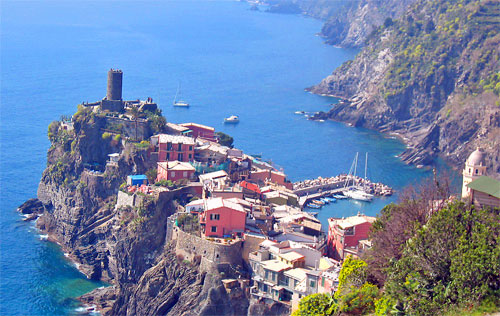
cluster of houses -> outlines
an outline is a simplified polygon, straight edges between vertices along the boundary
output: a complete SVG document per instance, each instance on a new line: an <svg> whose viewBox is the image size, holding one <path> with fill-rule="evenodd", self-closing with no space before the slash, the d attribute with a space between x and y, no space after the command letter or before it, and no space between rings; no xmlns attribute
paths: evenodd
<svg viewBox="0 0 500 316"><path fill-rule="evenodd" d="M249 250L244 256L252 282L249 292L256 299L278 302L295 307L303 296L315 293L333 293L336 289L342 260L348 255L358 256L358 252L369 247L368 232L375 218L361 215L348 218L330 219L327 235L315 214L304 211L299 204L299 198L293 191L293 186L284 173L258 158L246 154L241 150L224 146L218 143L214 128L194 123L177 124L167 123L168 134L153 135L150 139L149 157L157 162L157 183L165 180L175 182L181 181L197 189L195 198L184 206L184 213L197 217L200 227L199 236L215 243L229 243L233 240L243 240ZM129 192L139 191L147 194L155 190L145 175L130 175L127 181Z"/></svg>

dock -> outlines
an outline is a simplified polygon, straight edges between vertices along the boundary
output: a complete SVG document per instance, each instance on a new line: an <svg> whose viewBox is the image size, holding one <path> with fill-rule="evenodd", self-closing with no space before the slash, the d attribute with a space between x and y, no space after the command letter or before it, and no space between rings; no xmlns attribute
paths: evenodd
<svg viewBox="0 0 500 316"><path fill-rule="evenodd" d="M363 178L343 174L334 177L326 178L321 177L311 180L306 180L294 183L293 186L293 191L299 198L299 203L300 207L303 207L311 200L335 194L341 194L350 188L345 186L347 181L352 181L353 185L356 185L366 187L369 194L370 193L379 196L385 196L392 195L393 191L389 186L381 183L375 183Z"/></svg>

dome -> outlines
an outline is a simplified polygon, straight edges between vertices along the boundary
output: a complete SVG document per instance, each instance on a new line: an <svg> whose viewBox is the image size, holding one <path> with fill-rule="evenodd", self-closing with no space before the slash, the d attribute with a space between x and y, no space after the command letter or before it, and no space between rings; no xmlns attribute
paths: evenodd
<svg viewBox="0 0 500 316"><path fill-rule="evenodd" d="M472 165L475 166L480 165L484 165L484 152L478 147L475 151L471 153L467 160L468 165Z"/></svg>

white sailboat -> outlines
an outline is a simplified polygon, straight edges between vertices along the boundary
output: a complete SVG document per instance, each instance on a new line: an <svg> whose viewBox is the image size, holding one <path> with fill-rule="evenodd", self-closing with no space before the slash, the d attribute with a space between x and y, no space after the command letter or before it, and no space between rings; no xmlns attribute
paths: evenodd
<svg viewBox="0 0 500 316"><path fill-rule="evenodd" d="M173 106L178 107L189 107L189 103L185 102L187 101L177 100L177 98L180 92L180 85L179 83L178 88L176 94L173 101Z"/></svg>
<svg viewBox="0 0 500 316"><path fill-rule="evenodd" d="M357 152L350 170L345 184L343 185L346 190L342 193L346 196L356 200L366 201L370 201L373 199L373 195L369 194L370 193L365 192L364 188L355 185L355 180L357 168L358 156ZM366 155L365 170L365 181L366 179L367 161L367 157ZM353 185L349 186L350 179L352 179L352 184Z"/></svg>
<svg viewBox="0 0 500 316"><path fill-rule="evenodd" d="M238 123L239 121L239 117L236 115L231 115L230 117L226 118L224 118L224 123Z"/></svg>

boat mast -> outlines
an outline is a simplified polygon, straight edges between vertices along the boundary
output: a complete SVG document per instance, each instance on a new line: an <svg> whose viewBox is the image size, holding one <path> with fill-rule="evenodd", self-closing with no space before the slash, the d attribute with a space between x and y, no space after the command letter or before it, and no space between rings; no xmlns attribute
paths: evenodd
<svg viewBox="0 0 500 316"><path fill-rule="evenodd" d="M354 173L352 178L353 180L353 186L354 186L357 169L358 159L359 152L357 152L355 158Z"/></svg>
<svg viewBox="0 0 500 316"><path fill-rule="evenodd" d="M368 152L366 152L365 161L365 169L364 184L363 186L366 191L367 177L367 166Z"/></svg>

